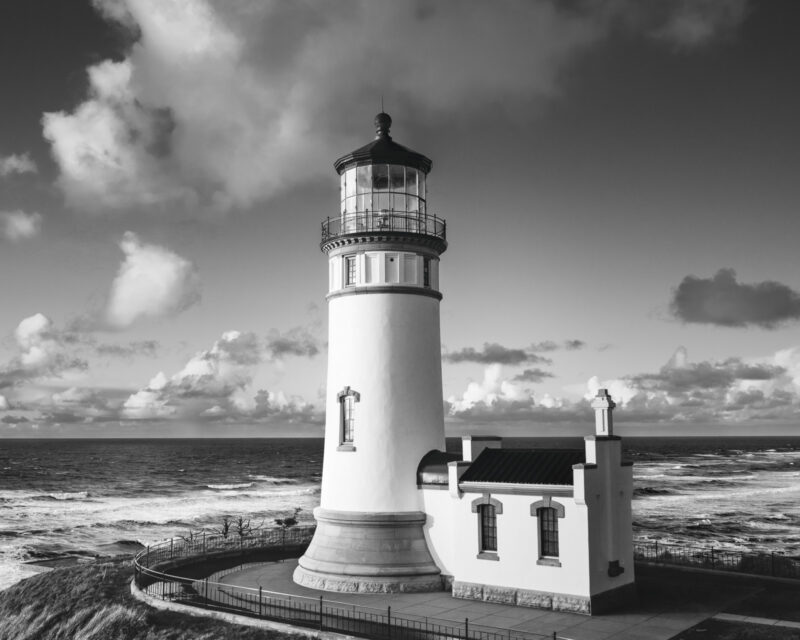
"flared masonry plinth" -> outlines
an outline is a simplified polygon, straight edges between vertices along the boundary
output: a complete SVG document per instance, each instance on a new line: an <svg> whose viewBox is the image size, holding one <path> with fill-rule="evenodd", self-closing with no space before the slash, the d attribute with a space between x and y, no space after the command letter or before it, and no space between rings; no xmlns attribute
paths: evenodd
<svg viewBox="0 0 800 640"><path fill-rule="evenodd" d="M377 513L333 511L318 508L314 512L317 528L309 548L301 558L293 576L296 583L310 588L342 592L425 592L443 590L440 572L428 550L423 531L426 516L423 512Z"/></svg>

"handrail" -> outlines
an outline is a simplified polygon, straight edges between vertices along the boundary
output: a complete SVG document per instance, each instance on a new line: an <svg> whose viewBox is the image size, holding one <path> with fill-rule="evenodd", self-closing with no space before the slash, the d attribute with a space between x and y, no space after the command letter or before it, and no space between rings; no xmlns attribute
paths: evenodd
<svg viewBox="0 0 800 640"><path fill-rule="evenodd" d="M174 564L183 560L187 568L194 565L196 560L214 558L238 551L272 550L282 557L297 557L299 548L310 543L315 526L280 529L264 529L249 537L210 535L205 532L190 539L171 539L149 546L134 556L134 582L139 589L157 598L210 609L228 611L247 616L287 622L291 624L386 640L463 638L467 640L535 640L543 638L558 638L557 633L547 634L503 629L470 623L468 619L461 623L410 614L399 615L392 613L391 608L383 609L328 599L322 596L315 598L223 583L212 580L217 574L201 578L177 575L179 567ZM169 562L172 568L162 571L156 567Z"/></svg>
<svg viewBox="0 0 800 640"><path fill-rule="evenodd" d="M683 566L764 576L792 579L800 579L800 558L794 558L777 553L751 552L712 547L702 547L658 542L634 541L634 560L677 566Z"/></svg>
<svg viewBox="0 0 800 640"><path fill-rule="evenodd" d="M400 232L446 239L446 222L441 218L426 213L389 210L367 210L355 212L349 212L339 216L326 218L322 223L322 243L347 234Z"/></svg>

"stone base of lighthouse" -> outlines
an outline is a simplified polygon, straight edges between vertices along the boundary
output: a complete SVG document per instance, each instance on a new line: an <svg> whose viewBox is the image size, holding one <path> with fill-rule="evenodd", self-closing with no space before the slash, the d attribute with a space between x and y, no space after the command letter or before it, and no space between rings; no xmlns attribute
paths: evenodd
<svg viewBox="0 0 800 640"><path fill-rule="evenodd" d="M310 546L301 558L293 577L296 583L310 588L342 592L426 592L443 590L440 572L428 550L423 531L426 516L423 512L377 513L335 511L318 508L314 512L317 528Z"/></svg>

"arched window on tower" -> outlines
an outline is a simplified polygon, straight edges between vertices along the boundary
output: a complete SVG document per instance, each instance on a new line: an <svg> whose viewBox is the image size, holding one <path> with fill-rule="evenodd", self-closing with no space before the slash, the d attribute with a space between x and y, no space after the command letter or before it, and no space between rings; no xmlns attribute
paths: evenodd
<svg viewBox="0 0 800 640"><path fill-rule="evenodd" d="M355 403L360 402L360 394L347 386L337 395L340 406L340 427L339 450L354 450L355 420Z"/></svg>

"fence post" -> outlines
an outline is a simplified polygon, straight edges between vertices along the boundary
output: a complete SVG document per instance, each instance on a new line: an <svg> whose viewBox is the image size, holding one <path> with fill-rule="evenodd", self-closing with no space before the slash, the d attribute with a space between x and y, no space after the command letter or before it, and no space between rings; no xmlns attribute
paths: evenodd
<svg viewBox="0 0 800 640"><path fill-rule="evenodd" d="M467 640L469 637L469 623L468 618L465 618L465 640Z"/></svg>
<svg viewBox="0 0 800 640"><path fill-rule="evenodd" d="M392 628L391 623L391 606L388 606L387 611L387 637L391 639L391 632Z"/></svg>
<svg viewBox="0 0 800 640"><path fill-rule="evenodd" d="M207 609L208 607L208 578L204 578L204 605Z"/></svg>
<svg viewBox="0 0 800 640"><path fill-rule="evenodd" d="M259 585L259 601L258 614L260 618L262 615L262 587L263 586Z"/></svg>
<svg viewBox="0 0 800 640"><path fill-rule="evenodd" d="M319 629L323 631L323 597L321 594L320 598L319 609Z"/></svg>

